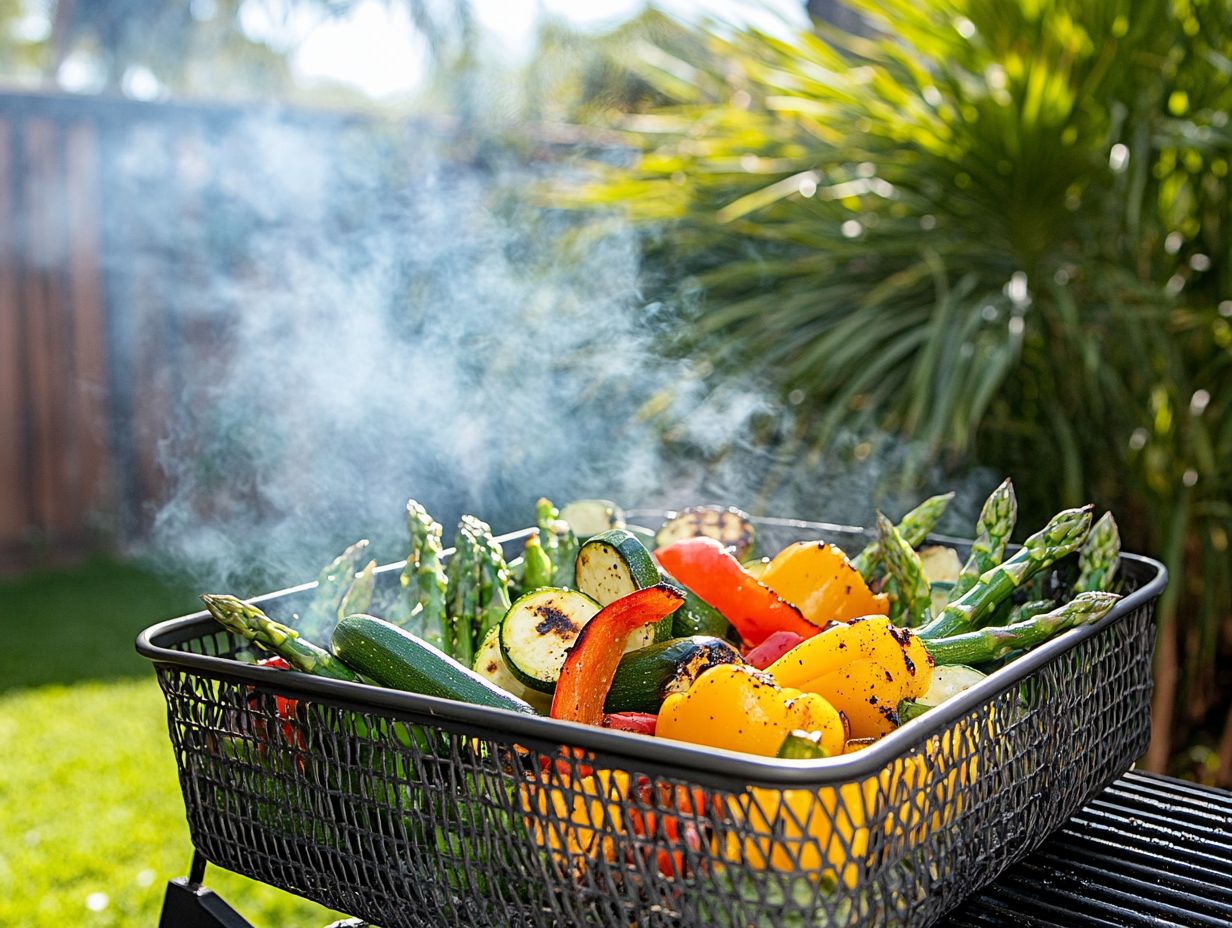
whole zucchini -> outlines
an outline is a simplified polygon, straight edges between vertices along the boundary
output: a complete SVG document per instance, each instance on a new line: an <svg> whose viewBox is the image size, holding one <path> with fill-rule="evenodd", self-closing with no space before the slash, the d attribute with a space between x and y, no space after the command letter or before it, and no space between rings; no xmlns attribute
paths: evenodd
<svg viewBox="0 0 1232 928"><path fill-rule="evenodd" d="M534 715L534 710L527 702L510 694L412 634L379 618L359 614L343 618L335 628L332 640L333 653L345 664L384 687Z"/></svg>
<svg viewBox="0 0 1232 928"><path fill-rule="evenodd" d="M635 712L657 713L664 699L670 694L686 691L704 671L716 665L742 662L739 651L728 642L712 636L693 636L654 643L623 655L603 706L606 713Z"/></svg>

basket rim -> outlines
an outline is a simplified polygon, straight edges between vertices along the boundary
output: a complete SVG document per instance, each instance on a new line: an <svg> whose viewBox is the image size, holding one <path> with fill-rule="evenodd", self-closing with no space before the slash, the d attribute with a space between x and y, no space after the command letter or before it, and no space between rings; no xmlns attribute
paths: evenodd
<svg viewBox="0 0 1232 928"><path fill-rule="evenodd" d="M664 774L724 785L735 782L776 787L813 787L834 785L868 777L946 729L960 718L1019 683L1046 664L1159 598L1169 580L1166 566L1152 557L1123 552L1120 558L1154 572L1140 588L1122 598L1111 611L1096 623L1066 631L994 672L975 685L854 754L814 760L786 760L661 739L423 695L247 664L232 659L176 650L172 645L218 631L216 622L205 610L159 622L143 630L136 638L136 651L154 664L182 668L200 676L259 687L290 698L306 698L356 712L380 711L415 724L443 724L448 727L466 727L468 734L511 740L555 752L562 744L587 749L633 768L652 767ZM820 531L869 532L865 527L770 517L754 517L754 523ZM314 581L250 598L258 604L315 588ZM496 537L500 544L525 538L533 529L528 528ZM969 544L969 539L930 534L928 541ZM377 573L401 571L406 561L379 566ZM649 510L630 510L641 515Z"/></svg>

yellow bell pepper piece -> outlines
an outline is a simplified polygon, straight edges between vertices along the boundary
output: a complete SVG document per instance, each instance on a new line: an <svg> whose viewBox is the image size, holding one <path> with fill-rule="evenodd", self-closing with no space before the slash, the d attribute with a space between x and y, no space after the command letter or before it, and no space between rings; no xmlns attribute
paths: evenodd
<svg viewBox="0 0 1232 928"><path fill-rule="evenodd" d="M629 775L622 771L601 769L585 776L560 775L523 783L518 791L521 807L527 814L526 822L537 844L550 850L554 859L562 866L582 869L590 859L601 857L611 861L615 855L613 836L624 831L623 813L624 799L629 793Z"/></svg>
<svg viewBox="0 0 1232 928"><path fill-rule="evenodd" d="M701 674L686 692L668 696L660 707L655 736L765 756L774 756L788 734L797 729L822 732L820 746L830 755L841 753L846 737L843 720L836 709L822 696L779 686L765 673L745 665L726 664L713 667Z"/></svg>
<svg viewBox="0 0 1232 928"><path fill-rule="evenodd" d="M814 681L840 670L853 661L864 660L875 662L891 674L907 698L923 695L928 689L931 680L933 660L921 641L908 630L896 628L885 615L864 617L844 625L835 625L802 642L773 663L767 671L780 686L805 689Z"/></svg>
<svg viewBox="0 0 1232 928"><path fill-rule="evenodd" d="M877 661L861 659L852 661L839 669L810 681L800 688L805 691L820 694L848 719L851 739L876 738L886 734L898 727L897 707L901 700L909 697L913 690L914 680L902 669L896 674Z"/></svg>
<svg viewBox="0 0 1232 928"><path fill-rule="evenodd" d="M840 549L826 543L818 541L794 543L777 554L761 575L761 582L799 609L804 618L820 627L831 621L846 621L867 615L885 614L888 609L888 596L872 593L859 571L854 568Z"/></svg>

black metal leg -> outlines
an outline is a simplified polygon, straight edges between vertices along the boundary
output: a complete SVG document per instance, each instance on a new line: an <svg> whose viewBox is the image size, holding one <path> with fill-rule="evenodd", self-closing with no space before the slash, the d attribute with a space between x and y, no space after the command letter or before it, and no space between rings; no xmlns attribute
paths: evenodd
<svg viewBox="0 0 1232 928"><path fill-rule="evenodd" d="M172 879L168 884L158 928L253 928L253 926L213 892L200 884L203 880L206 860L195 851L189 877Z"/></svg>

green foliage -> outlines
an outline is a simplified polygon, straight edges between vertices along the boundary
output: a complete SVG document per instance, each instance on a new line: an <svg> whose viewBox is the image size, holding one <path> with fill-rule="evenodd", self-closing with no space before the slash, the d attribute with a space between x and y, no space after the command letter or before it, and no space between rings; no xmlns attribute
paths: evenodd
<svg viewBox="0 0 1232 928"><path fill-rule="evenodd" d="M1117 513L1129 549L1159 552L1174 570L1165 616L1184 594L1182 641L1191 720L1207 713L1232 583L1227 534L1232 526L1232 275L1228 173L1232 152L1232 10L1226 0L1143 3L1121 0L852 0L876 30L870 39L821 28L788 41L753 31L709 35L706 58L672 61L662 50L638 71L672 102L617 123L635 154L632 164L598 165L593 181L557 194L562 205L605 210L667 230L647 239L649 253L680 282L682 349L713 353L716 371L737 362L771 373L784 395L802 396L799 443L827 448L842 431L889 427L917 441L917 462L981 463L1014 477L1030 524L1057 507L1093 500Z"/></svg>

